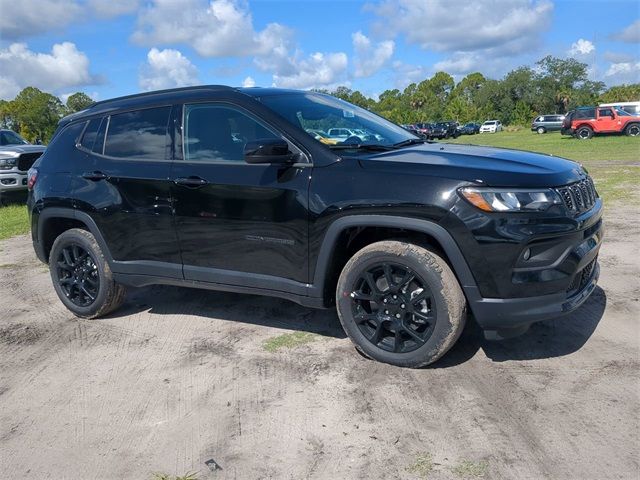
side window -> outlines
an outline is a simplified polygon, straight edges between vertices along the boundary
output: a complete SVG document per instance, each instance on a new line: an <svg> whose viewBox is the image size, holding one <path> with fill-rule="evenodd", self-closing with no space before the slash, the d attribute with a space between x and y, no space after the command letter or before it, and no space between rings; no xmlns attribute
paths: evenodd
<svg viewBox="0 0 640 480"><path fill-rule="evenodd" d="M104 149L104 155L126 159L165 160L169 139L167 128L171 106L152 108L112 115L109 120Z"/></svg>
<svg viewBox="0 0 640 480"><path fill-rule="evenodd" d="M98 129L92 150L92 152L99 154L103 154L106 129L109 122L109 117L104 117L101 121Z"/></svg>
<svg viewBox="0 0 640 480"><path fill-rule="evenodd" d="M89 121L85 129L81 140L80 141L80 146L87 150L91 151L93 149L97 134L100 126L101 121L100 117Z"/></svg>
<svg viewBox="0 0 640 480"><path fill-rule="evenodd" d="M267 127L241 111L229 106L225 106L217 104L194 104L185 106L184 117L184 143L185 161L192 162L223 161L238 162L244 162L244 147L247 142L263 139L278 139L282 138Z"/></svg>
<svg viewBox="0 0 640 480"><path fill-rule="evenodd" d="M599 113L598 111L600 117L606 116L613 117L613 113L611 109L609 108L605 108L603 109L599 109Z"/></svg>

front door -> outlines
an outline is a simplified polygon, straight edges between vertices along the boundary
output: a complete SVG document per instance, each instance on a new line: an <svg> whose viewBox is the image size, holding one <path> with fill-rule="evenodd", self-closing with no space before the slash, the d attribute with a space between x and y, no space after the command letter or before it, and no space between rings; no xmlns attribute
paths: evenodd
<svg viewBox="0 0 640 480"><path fill-rule="evenodd" d="M617 127L618 121L614 117L613 110L609 107L605 108L598 108L597 127L597 132L608 132L615 131L619 128Z"/></svg>
<svg viewBox="0 0 640 480"><path fill-rule="evenodd" d="M247 111L231 104L214 102L183 105L183 159L174 161L171 174L175 221L182 256L184 279L280 290L283 283L306 283L308 279L308 227L307 206L310 169L306 165L288 166L265 164L249 164L244 161L243 149L246 142L259 139L284 137Z"/></svg>

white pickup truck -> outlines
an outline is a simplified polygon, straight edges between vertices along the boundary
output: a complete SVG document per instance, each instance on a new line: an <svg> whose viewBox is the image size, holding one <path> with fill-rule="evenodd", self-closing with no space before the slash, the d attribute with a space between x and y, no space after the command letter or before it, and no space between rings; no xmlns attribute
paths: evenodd
<svg viewBox="0 0 640 480"><path fill-rule="evenodd" d="M0 132L0 204L9 193L22 191L26 193L27 189L27 171L44 151L46 147L42 145L32 145L16 133L10 130L1 129Z"/></svg>

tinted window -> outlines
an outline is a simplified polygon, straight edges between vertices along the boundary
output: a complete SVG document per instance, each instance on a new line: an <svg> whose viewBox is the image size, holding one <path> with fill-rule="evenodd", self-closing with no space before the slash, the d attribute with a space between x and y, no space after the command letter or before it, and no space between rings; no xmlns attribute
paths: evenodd
<svg viewBox="0 0 640 480"><path fill-rule="evenodd" d="M109 121L108 117L104 117L101 121L92 150L95 153L102 154L104 149L104 142L106 130Z"/></svg>
<svg viewBox="0 0 640 480"><path fill-rule="evenodd" d="M595 108L591 109L586 109L576 110L573 117L575 119L590 119L595 118Z"/></svg>
<svg viewBox="0 0 640 480"><path fill-rule="evenodd" d="M0 133L0 145L18 145L27 144L29 143L17 134L11 131L4 131Z"/></svg>
<svg viewBox="0 0 640 480"><path fill-rule="evenodd" d="M241 111L230 107L210 104L185 105L185 141L184 145L185 157L186 161L229 161L244 162L244 146L248 142L260 139L266 139L281 138L265 126Z"/></svg>
<svg viewBox="0 0 640 480"><path fill-rule="evenodd" d="M605 108L603 109L599 109L599 116L608 116L613 117L613 113L611 109L609 108Z"/></svg>
<svg viewBox="0 0 640 480"><path fill-rule="evenodd" d="M104 155L122 158L147 159L165 160L168 141L167 127L171 106L154 108L117 114L110 117L104 151Z"/></svg>
<svg viewBox="0 0 640 480"><path fill-rule="evenodd" d="M92 150L93 148L98 131L102 119L93 119L89 121L84 133L80 142L81 146L88 150Z"/></svg>

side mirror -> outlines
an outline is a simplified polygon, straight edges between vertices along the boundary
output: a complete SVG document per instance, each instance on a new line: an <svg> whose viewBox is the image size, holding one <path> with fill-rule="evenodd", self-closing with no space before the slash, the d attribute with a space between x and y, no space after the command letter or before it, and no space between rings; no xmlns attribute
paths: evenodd
<svg viewBox="0 0 640 480"><path fill-rule="evenodd" d="M258 139L258 140L247 142L244 148L244 158L247 163L254 164L267 164L271 163L278 164L283 164L290 163L294 160L294 155L289 149L288 143L281 139Z"/></svg>

